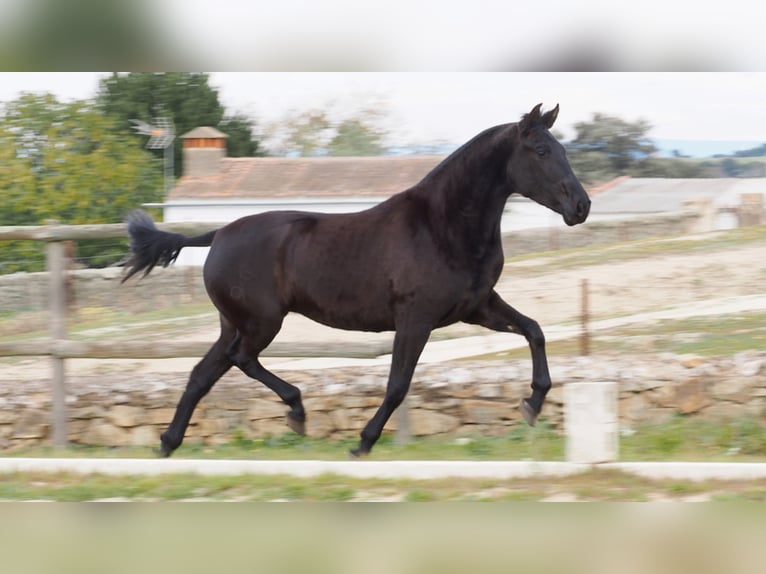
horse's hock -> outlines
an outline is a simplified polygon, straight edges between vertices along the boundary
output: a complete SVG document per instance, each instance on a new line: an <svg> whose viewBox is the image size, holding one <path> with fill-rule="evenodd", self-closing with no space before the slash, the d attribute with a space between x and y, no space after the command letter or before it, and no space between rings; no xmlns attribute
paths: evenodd
<svg viewBox="0 0 766 574"><path fill-rule="evenodd" d="M555 357L551 364L554 385L538 423L564 433L564 399L568 383L582 383L597 392L593 381L614 381L616 385L618 425L607 417L599 421L589 409L585 424L602 424L600 431L618 428L623 431L642 423L657 423L679 414L713 419L747 416L766 422L766 352L744 352L728 358L681 357L669 355L625 357ZM524 425L517 407L520 399L528 393L532 367L527 360L509 361L463 361L419 365L407 401L409 408L409 432L416 436L507 435L516 425ZM128 374L73 377L67 382L68 440L73 443L112 446L157 446L160 434L172 418L179 392L186 383L187 374L134 375ZM308 436L322 438L356 437L382 399L388 367L279 372L302 389L308 417ZM268 389L233 371L212 390L195 413L185 442L215 446L241 437L254 438L288 433L285 417L287 409ZM0 444L4 450L51 443L50 395L47 381L5 381L0 384ZM385 429L395 430L397 417L393 417ZM614 443L602 443L601 452L608 452ZM587 446L588 456L596 456L598 449Z"/></svg>

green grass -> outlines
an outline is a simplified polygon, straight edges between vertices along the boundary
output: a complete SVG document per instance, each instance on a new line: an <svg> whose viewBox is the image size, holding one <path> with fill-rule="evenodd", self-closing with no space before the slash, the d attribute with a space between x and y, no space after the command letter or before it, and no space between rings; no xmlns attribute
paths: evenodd
<svg viewBox="0 0 766 574"><path fill-rule="evenodd" d="M433 437L415 437L407 444L398 444L392 432L385 432L375 446L371 460L564 460L564 446L562 437L545 422L542 416L537 426L533 428L523 425L514 426L505 436ZM348 460L350 450L358 445L358 437L336 440L311 438L291 433L256 439L247 439L236 433L231 441L225 444L213 447L190 443L184 444L173 454L173 458L210 459L290 460ZM152 458L157 455L151 447L105 447L70 445L66 450L59 450L48 447L32 447L11 451L4 455L13 457L122 458Z"/></svg>
<svg viewBox="0 0 766 574"><path fill-rule="evenodd" d="M414 502L467 501L535 501L562 494L584 501L643 501L658 498L676 498L707 493L712 499L731 501L766 501L766 485L747 481L719 481L699 482L676 480L650 480L613 470L596 469L569 477L503 479L448 479L426 480L390 479L359 479L329 474L307 479L283 475L264 476L248 475L218 477L183 474L152 476L126 476L84 475L68 473L17 473L0 475L0 500L41 500L71 502L110 499L149 501L205 500L214 501L286 501L331 502L382 500Z"/></svg>
<svg viewBox="0 0 766 574"><path fill-rule="evenodd" d="M723 420L714 422L678 415L666 423L637 426L633 435L620 438L620 458L624 461L674 460L689 461L766 461L766 424L754 418L743 418Z"/></svg>

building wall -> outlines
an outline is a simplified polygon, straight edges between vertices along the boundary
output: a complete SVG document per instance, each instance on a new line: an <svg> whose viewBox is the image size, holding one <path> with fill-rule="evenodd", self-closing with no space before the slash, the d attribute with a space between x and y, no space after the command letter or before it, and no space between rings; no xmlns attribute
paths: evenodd
<svg viewBox="0 0 766 574"><path fill-rule="evenodd" d="M217 175L220 171L221 160L225 157L226 153L225 148L219 147L189 147L185 145L183 150L184 164L184 175L191 177L203 177Z"/></svg>

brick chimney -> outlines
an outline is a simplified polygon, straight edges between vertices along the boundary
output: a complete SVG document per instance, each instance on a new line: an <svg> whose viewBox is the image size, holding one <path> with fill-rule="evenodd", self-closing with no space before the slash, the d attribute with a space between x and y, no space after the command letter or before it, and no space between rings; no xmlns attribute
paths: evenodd
<svg viewBox="0 0 766 574"><path fill-rule="evenodd" d="M198 127L181 136L183 143L183 164L184 176L199 177L217 175L220 171L221 160L226 156L226 143L227 135L212 127Z"/></svg>

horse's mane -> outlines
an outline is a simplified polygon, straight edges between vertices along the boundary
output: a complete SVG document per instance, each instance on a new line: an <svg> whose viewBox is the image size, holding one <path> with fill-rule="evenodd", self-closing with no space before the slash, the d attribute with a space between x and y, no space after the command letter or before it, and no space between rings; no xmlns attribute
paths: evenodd
<svg viewBox="0 0 766 574"><path fill-rule="evenodd" d="M481 157L485 155L483 151L494 148L498 141L496 137L498 133L508 128L511 124L502 124L487 129L478 134L455 150L432 169L422 180L424 183L435 179L439 177L446 171L460 165L465 166L467 157Z"/></svg>

